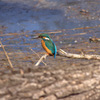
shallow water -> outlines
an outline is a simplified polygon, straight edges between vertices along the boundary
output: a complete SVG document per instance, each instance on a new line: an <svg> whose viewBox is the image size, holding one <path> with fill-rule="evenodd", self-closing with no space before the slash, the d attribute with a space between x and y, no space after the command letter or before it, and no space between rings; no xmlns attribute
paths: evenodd
<svg viewBox="0 0 100 100"><path fill-rule="evenodd" d="M58 48L64 47L64 45L69 44L74 44L76 39L79 43L80 42L85 39L87 40L90 36L94 36L98 37L100 33L100 25L100 1L98 0L66 0L27 0L29 1L23 0L13 0L15 1L9 0L1 0L0 3L0 32L3 44L6 45L6 49L9 51L16 51L14 50L22 51L26 51L30 50L27 48L31 47L35 50L39 51L41 50L40 45L41 45L39 40L33 40L32 38L33 36L31 35L37 35L37 33L41 33L52 32L58 31L58 33L52 34L51 35L52 38L57 45ZM76 28L80 28L83 27L92 27L94 28L86 29L73 29ZM74 35L79 33L87 33L83 35L78 35L76 36ZM13 33L12 35L3 35L6 34L10 34ZM17 35L14 34L18 33L17 34Z"/></svg>

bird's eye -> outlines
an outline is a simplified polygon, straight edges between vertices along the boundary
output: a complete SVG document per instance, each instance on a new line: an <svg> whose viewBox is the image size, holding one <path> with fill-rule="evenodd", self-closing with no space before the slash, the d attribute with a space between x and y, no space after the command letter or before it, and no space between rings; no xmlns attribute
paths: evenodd
<svg viewBox="0 0 100 100"><path fill-rule="evenodd" d="M45 37L43 38L46 40L51 40L49 38Z"/></svg>

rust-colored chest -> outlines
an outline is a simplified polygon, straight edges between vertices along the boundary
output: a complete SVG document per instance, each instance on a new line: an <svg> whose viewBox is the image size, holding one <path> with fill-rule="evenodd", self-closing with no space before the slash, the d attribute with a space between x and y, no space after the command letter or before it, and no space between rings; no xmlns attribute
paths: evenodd
<svg viewBox="0 0 100 100"><path fill-rule="evenodd" d="M50 55L53 55L51 51L49 50L45 44L44 40L41 40L42 47L43 47L46 52Z"/></svg>

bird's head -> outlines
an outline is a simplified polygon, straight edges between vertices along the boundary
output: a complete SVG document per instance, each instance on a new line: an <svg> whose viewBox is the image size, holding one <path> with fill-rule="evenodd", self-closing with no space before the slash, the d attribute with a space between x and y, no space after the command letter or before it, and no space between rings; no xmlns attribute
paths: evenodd
<svg viewBox="0 0 100 100"><path fill-rule="evenodd" d="M52 41L48 34L41 34L38 36L34 36L33 39L41 38L42 40L47 41Z"/></svg>
<svg viewBox="0 0 100 100"><path fill-rule="evenodd" d="M44 40L51 40L48 34L40 34L38 37Z"/></svg>

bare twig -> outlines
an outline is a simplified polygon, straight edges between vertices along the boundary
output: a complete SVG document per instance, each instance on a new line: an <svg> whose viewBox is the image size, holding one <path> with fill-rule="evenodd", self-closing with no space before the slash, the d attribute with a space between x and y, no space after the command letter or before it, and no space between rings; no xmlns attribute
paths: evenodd
<svg viewBox="0 0 100 100"><path fill-rule="evenodd" d="M6 56L11 68L13 69L13 66L7 53L0 39L0 43L3 50Z"/></svg>
<svg viewBox="0 0 100 100"><path fill-rule="evenodd" d="M63 56L72 58L76 58L87 59L93 59L100 60L100 55L91 55L83 54L85 55L80 54L76 54L68 53L61 49L58 51L59 56Z"/></svg>
<svg viewBox="0 0 100 100"><path fill-rule="evenodd" d="M32 48L28 48L33 52L40 58L39 54L37 54ZM48 65L43 61L41 62L45 64L43 65Z"/></svg>
<svg viewBox="0 0 100 100"><path fill-rule="evenodd" d="M44 58L47 59L45 58L49 55L48 54L44 54L35 65L36 66L38 66L41 62L41 60L42 62Z"/></svg>
<svg viewBox="0 0 100 100"><path fill-rule="evenodd" d="M25 34L30 32L28 31L20 33L12 33L4 34L0 34L0 36L12 36L15 35L13 36L18 35L27 35Z"/></svg>

